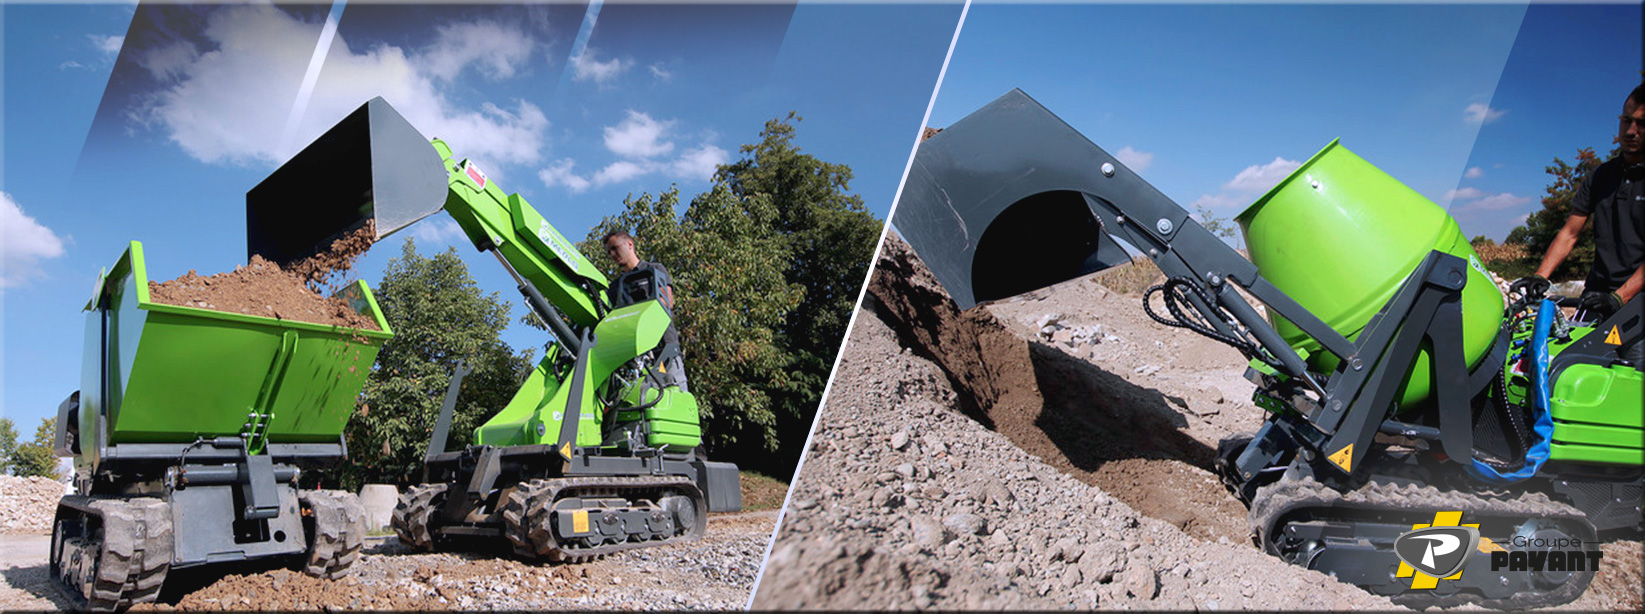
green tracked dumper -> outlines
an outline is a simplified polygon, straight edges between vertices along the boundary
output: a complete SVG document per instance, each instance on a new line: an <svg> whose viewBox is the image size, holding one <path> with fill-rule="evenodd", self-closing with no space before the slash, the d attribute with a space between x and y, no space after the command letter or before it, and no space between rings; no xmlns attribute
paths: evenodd
<svg viewBox="0 0 1645 614"><path fill-rule="evenodd" d="M82 386L58 408L57 454L75 458L77 493L62 498L55 517L50 555L53 573L87 610L110 611L157 599L169 570L276 557L287 558L315 577L340 578L358 558L365 531L364 509L354 493L297 488L300 472L342 462L347 455L342 433L380 346L393 336L367 285L360 281L339 293L356 311L375 321L381 330L361 330L159 303L150 300L143 245L134 240L112 268L104 272L87 306Z"/></svg>

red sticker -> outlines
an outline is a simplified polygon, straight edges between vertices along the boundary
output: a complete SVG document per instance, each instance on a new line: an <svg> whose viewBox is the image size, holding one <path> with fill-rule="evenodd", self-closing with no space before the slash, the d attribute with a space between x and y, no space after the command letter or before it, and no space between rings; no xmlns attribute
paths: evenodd
<svg viewBox="0 0 1645 614"><path fill-rule="evenodd" d="M485 189L487 183L487 179L483 172L479 170L476 166L471 163L465 166L465 172L469 178L475 182L480 189Z"/></svg>

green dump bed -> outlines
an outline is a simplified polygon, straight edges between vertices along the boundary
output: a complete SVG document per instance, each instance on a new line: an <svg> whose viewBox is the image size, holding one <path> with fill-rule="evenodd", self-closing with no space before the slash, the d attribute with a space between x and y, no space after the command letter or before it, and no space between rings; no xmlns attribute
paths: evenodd
<svg viewBox="0 0 1645 614"><path fill-rule="evenodd" d="M104 274L88 312L79 421L87 433L103 412L106 444L191 442L200 437L248 435L254 450L268 443L335 443L357 403L358 395L383 343L393 336L366 283L361 280L338 294L378 324L382 331L362 330L151 302L141 243L133 241L113 269Z"/></svg>

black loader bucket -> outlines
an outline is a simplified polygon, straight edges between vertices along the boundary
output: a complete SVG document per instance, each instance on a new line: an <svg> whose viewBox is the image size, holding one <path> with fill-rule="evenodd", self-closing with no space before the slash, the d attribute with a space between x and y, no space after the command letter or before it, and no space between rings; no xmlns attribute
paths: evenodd
<svg viewBox="0 0 1645 614"><path fill-rule="evenodd" d="M921 143L894 213L893 224L963 310L982 302L1013 296L1128 262L1128 253L1104 231L1088 198L1162 198L1144 181L1104 181L1114 177L1136 177L1132 172L1020 90L1013 90Z"/></svg>
<svg viewBox="0 0 1645 614"><path fill-rule="evenodd" d="M331 242L373 220L379 239L442 209L446 200L448 174L434 145L379 96L364 104L315 140L247 193L248 256L259 255L283 266L329 249Z"/></svg>

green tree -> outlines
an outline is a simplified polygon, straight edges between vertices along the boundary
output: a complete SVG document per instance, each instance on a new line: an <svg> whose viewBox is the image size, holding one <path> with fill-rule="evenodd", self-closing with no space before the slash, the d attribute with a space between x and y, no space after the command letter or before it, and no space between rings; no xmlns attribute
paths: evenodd
<svg viewBox="0 0 1645 614"><path fill-rule="evenodd" d="M1217 237L1235 239L1237 246L1243 243L1237 224L1226 218L1217 217L1208 207L1198 206L1194 216L1205 229Z"/></svg>
<svg viewBox="0 0 1645 614"><path fill-rule="evenodd" d="M778 329L778 342L793 355L789 379L767 389L776 409L780 439L789 444L779 452L784 462L796 463L866 277L883 224L864 207L862 197L849 191L852 171L847 165L826 162L804 152L794 142L801 116L793 112L765 123L758 142L740 147L741 159L720 167L714 177L734 195L745 200L765 199L776 207L776 217L767 228L788 247L772 256L768 266L781 270L786 281L803 289L803 299Z"/></svg>
<svg viewBox="0 0 1645 614"><path fill-rule="evenodd" d="M1577 190L1590 174L1600 165L1601 161L1590 147L1579 150L1573 164L1556 157L1550 166L1545 167L1545 172L1552 177L1551 183L1546 187L1541 209L1530 214L1523 225L1512 229L1504 243L1525 245L1528 258L1539 262L1570 215L1570 206ZM1591 267L1595 250L1590 220L1589 225L1585 227L1571 253L1550 277L1556 281L1582 277ZM1620 151L1613 151L1612 156L1617 155Z"/></svg>
<svg viewBox="0 0 1645 614"><path fill-rule="evenodd" d="M354 489L367 482L407 483L420 478L423 457L451 376L459 359L473 370L464 380L451 426L448 448L465 446L470 432L505 406L531 367L531 351L519 356L498 336L510 319L510 304L497 293L482 294L454 248L427 258L420 254L411 238L406 240L399 257L391 259L374 294L396 337L384 345L362 392L359 407L344 431L352 462L328 475L330 485Z"/></svg>
<svg viewBox="0 0 1645 614"><path fill-rule="evenodd" d="M0 475L9 475L12 464L12 460L17 448L17 433L14 422L9 418L0 418Z"/></svg>
<svg viewBox="0 0 1645 614"><path fill-rule="evenodd" d="M53 450L55 434L55 417L42 419L32 442L17 445L12 457L12 464L16 475L22 477L42 477L57 479L57 458Z"/></svg>
<svg viewBox="0 0 1645 614"><path fill-rule="evenodd" d="M779 330L786 316L798 305L804 289L785 280L780 264L788 259L788 248L781 237L769 231L777 219L776 207L765 196L741 198L719 183L708 192L696 196L680 216L678 188L624 199L624 212L604 219L578 247L598 266L614 276L618 272L599 242L611 230L626 230L635 236L640 257L665 264L674 280L675 313L692 390L697 399L708 447L718 456L733 449L748 453L770 453L778 448L777 415L773 410L773 392L793 389L793 355L779 343Z"/></svg>

